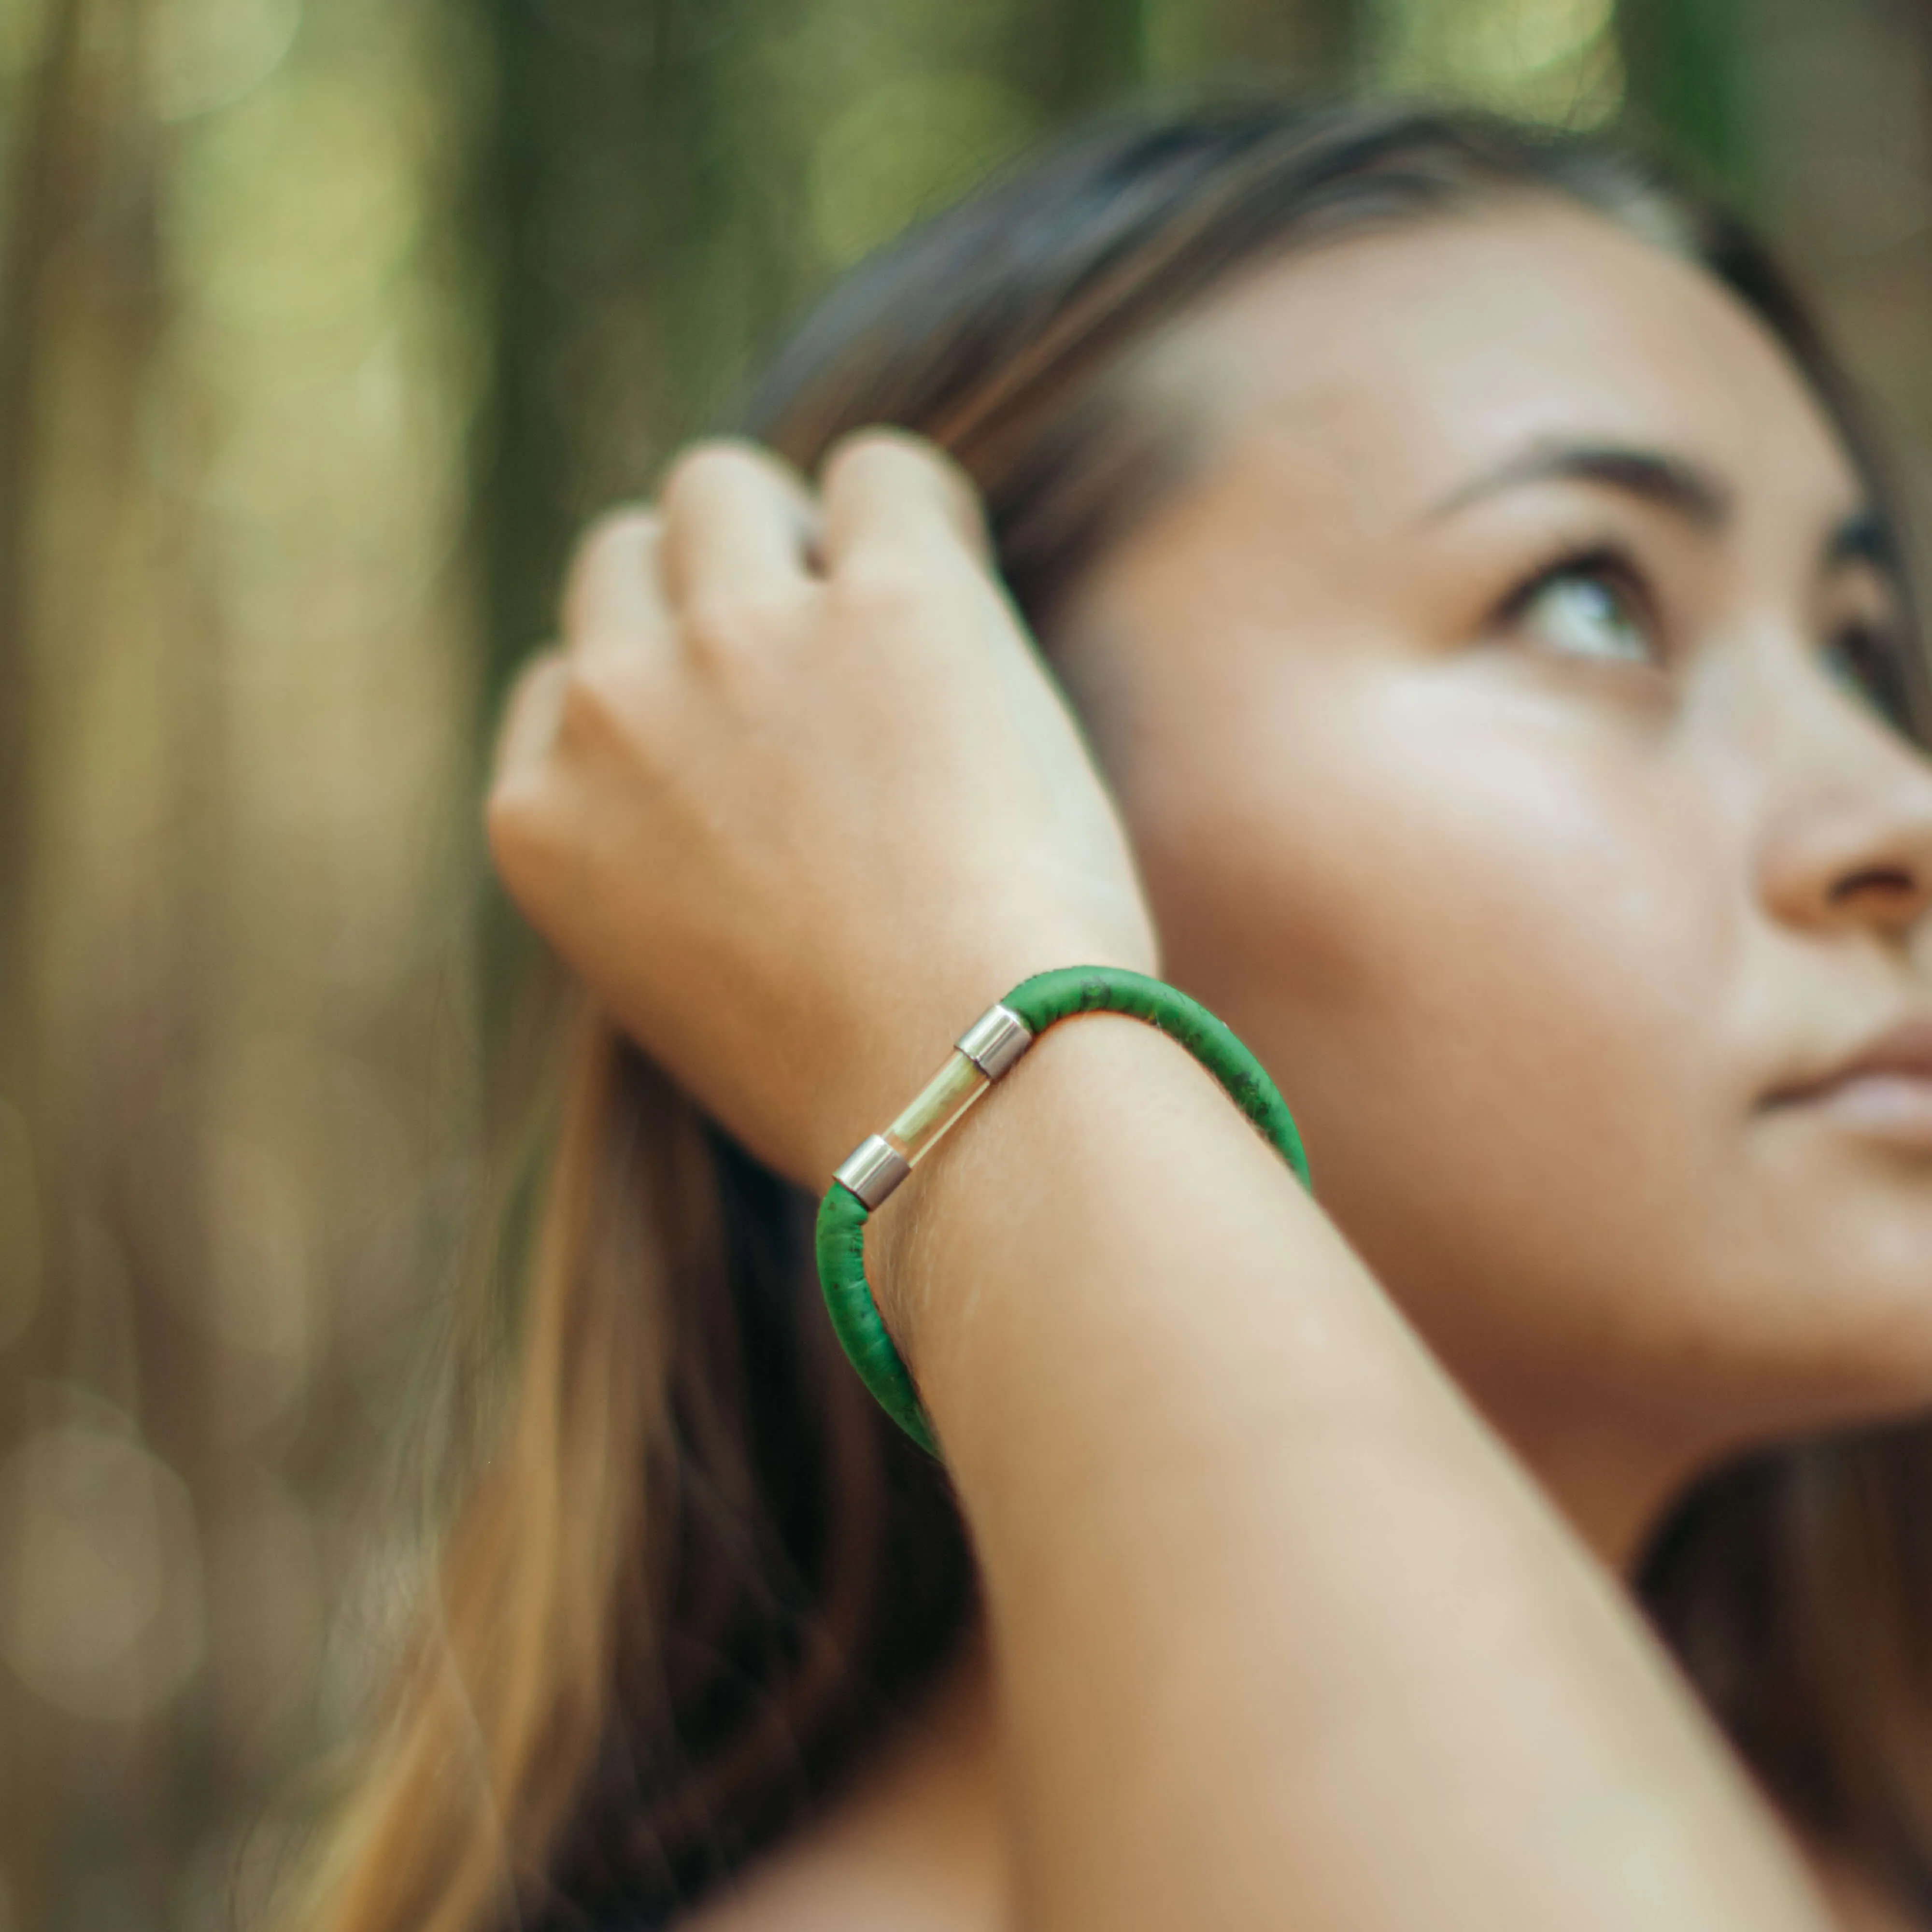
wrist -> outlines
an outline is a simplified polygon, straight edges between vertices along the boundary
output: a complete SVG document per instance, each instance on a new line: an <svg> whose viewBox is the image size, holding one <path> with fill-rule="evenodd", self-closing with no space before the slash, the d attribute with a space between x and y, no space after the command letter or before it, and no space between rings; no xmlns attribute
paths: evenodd
<svg viewBox="0 0 1932 1932"><path fill-rule="evenodd" d="M1039 1037L994 1092L989 1089L946 1134L943 1147L911 1172L868 1224L868 1273L880 1313L908 1364L920 1364L934 1304L965 1291L991 1232L1028 1214L1052 1193L1053 1145L1081 1105L1104 1099L1113 1082L1132 1076L1100 1035L1136 1030L1112 1015L1097 1015L1114 1027L1063 1026Z"/></svg>
<svg viewBox="0 0 1932 1932"><path fill-rule="evenodd" d="M1196 1156L1231 1136L1233 1145L1253 1142L1253 1132L1184 1046L1138 1019L1102 1010L1047 1030L1005 1078L958 1124L928 1162L918 1168L868 1226L868 1273L882 1318L920 1384L944 1396L952 1367L974 1353L970 1333L980 1319L998 1320L1006 1282L1022 1264L1089 1226L1111 1220L1116 1180L1133 1169L1118 1157L1130 1144L1144 1158L1150 1134L1158 1144L1177 1134Z"/></svg>
<svg viewBox="0 0 1932 1932"><path fill-rule="evenodd" d="M866 1268L866 1232L871 1215L909 1179L916 1165L998 1080L1029 1055L1040 1036L1064 1020L1103 1012L1144 1022L1142 1042L1165 1034L1186 1051L1306 1186L1310 1178L1296 1124L1263 1066L1222 1022L1174 987L1136 971L1090 963L1046 970L1024 980L968 1029L940 1072L881 1132L871 1135L842 1166L820 1204L816 1247L822 1286L836 1331L857 1370L895 1420L932 1454L940 1453L917 1388L878 1304ZM1115 1093L1094 1114L1092 1096L1085 1096L1087 1126L1100 1139L1135 1112ZM902 1286L889 1300L905 1331L923 1326L922 1304ZM1075 1163L1084 1150L1078 1130L1046 1154L1054 1168ZM1152 1064L1160 1079L1171 1078L1174 1064L1164 1054ZM1012 1228L1002 1220L991 1232L1010 1239Z"/></svg>
<svg viewBox="0 0 1932 1932"><path fill-rule="evenodd" d="M820 1086L813 1108L810 1185L821 1193L841 1164L868 1136L880 1132L900 1114L946 1060L963 1029L1014 988L1038 974L1073 964L1111 967L1151 976L1160 964L1150 934L1144 946L1070 931L1057 937L1048 933L1010 944L950 950L944 968L923 964L902 969L861 1009L842 1023L848 1045L838 1081Z"/></svg>

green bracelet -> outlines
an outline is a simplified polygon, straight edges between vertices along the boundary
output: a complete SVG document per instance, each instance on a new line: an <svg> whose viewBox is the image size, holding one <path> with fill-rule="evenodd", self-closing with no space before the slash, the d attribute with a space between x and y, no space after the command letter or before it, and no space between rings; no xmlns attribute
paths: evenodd
<svg viewBox="0 0 1932 1932"><path fill-rule="evenodd" d="M820 1206L815 1247L821 1286L834 1330L853 1365L879 1403L908 1436L937 1458L940 1450L910 1376L880 1316L864 1271L864 1242L866 1221L970 1106L1013 1065L1046 1027L1079 1014L1106 1011L1140 1018L1174 1038L1201 1062L1307 1186L1311 1184L1306 1160L1294 1121L1277 1090L1252 1054L1222 1021L1167 983L1120 968L1081 967L1050 970L1028 979L966 1030L942 1071L884 1133L870 1136L839 1168Z"/></svg>

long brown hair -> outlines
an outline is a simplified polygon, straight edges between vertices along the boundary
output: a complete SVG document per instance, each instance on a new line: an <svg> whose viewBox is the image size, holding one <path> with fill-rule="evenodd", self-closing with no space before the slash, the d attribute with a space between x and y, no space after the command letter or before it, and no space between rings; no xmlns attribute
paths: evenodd
<svg viewBox="0 0 1932 1932"><path fill-rule="evenodd" d="M836 1354L814 1291L808 1238L812 1203L744 1154L609 1024L586 1011L574 1022L502 1431L454 1520L436 1589L368 1762L322 1845L320 1924L342 1932L477 1932L500 1925L647 1924L669 1916L811 1814L954 1652L973 1616L973 1566L945 1477L883 1421ZM777 356L739 424L808 471L842 432L872 422L900 423L947 446L983 492L1007 584L1049 652L1058 596L1162 488L1162 452L1118 388L1124 355L1240 270L1339 233L1424 219L1511 191L1570 196L1703 266L1766 322L1832 412L1882 502L1886 491L1846 383L1770 259L1733 219L1615 148L1427 106L1226 98L1119 112L1032 158L872 258L836 287ZM1915 1427L1761 1455L1702 1484L1657 1537L1641 1585L1661 1630L1778 1802L1902 1889L1932 1900L1932 1534L1922 1510L1932 1432ZM1923 716L1915 664L1876 668L1902 719Z"/></svg>

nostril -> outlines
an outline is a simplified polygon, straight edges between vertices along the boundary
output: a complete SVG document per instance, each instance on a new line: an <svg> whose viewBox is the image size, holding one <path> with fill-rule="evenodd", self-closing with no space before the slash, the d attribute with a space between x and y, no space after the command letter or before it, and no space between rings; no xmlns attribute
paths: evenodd
<svg viewBox="0 0 1932 1932"><path fill-rule="evenodd" d="M1904 867L1884 866L1867 868L1834 884L1829 896L1834 904L1842 904L1855 898L1872 896L1888 900L1918 896L1923 888L1914 873Z"/></svg>

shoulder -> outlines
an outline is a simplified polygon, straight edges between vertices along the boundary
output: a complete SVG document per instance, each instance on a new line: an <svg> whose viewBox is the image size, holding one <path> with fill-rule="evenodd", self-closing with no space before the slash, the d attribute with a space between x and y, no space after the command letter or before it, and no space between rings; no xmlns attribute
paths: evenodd
<svg viewBox="0 0 1932 1932"><path fill-rule="evenodd" d="M890 1847L818 1841L813 1838L770 1857L689 1919L679 1921L676 1932L1004 1932L1004 1919L996 1900L979 1898L945 1878L915 1855L895 1854Z"/></svg>
<svg viewBox="0 0 1932 1932"><path fill-rule="evenodd" d="M989 1726L970 1710L971 1696L946 1697L908 1731L863 1782L817 1824L768 1854L677 1928L677 1932L1006 1932L1010 1922L1005 1839Z"/></svg>

